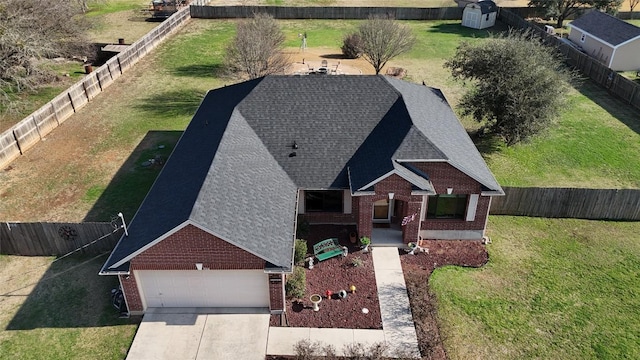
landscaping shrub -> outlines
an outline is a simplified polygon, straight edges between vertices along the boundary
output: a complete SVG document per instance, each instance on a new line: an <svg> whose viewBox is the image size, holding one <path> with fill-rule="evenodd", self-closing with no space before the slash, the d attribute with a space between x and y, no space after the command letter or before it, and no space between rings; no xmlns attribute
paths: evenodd
<svg viewBox="0 0 640 360"><path fill-rule="evenodd" d="M345 58L352 59L356 59L362 56L362 40L359 34L353 33L346 36L343 40L343 44L341 48L343 54Z"/></svg>
<svg viewBox="0 0 640 360"><path fill-rule="evenodd" d="M295 242L294 260L295 264L300 265L304 263L304 260L306 256L307 252L308 249L306 240L302 239L296 239Z"/></svg>
<svg viewBox="0 0 640 360"><path fill-rule="evenodd" d="M305 293L306 283L306 274L304 268L297 266L295 266L292 274L288 275L285 285L285 290L288 297L293 298L300 298L304 297Z"/></svg>

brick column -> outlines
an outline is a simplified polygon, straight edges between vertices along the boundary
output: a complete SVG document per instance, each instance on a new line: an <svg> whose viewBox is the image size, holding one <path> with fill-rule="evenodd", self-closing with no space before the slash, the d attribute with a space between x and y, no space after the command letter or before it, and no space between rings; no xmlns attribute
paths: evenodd
<svg viewBox="0 0 640 360"><path fill-rule="evenodd" d="M284 274L270 274L269 277L270 307L271 312L281 312L285 310L284 301Z"/></svg>
<svg viewBox="0 0 640 360"><path fill-rule="evenodd" d="M410 201L405 203L407 204L404 216L410 216L416 214L415 219L403 227L403 241L406 245L407 243L412 242L416 243L419 239L420 221L420 216L422 203L419 201Z"/></svg>
<svg viewBox="0 0 640 360"><path fill-rule="evenodd" d="M373 210L372 196L357 196L358 202L358 226L357 230L360 237L364 236L371 237L372 228Z"/></svg>

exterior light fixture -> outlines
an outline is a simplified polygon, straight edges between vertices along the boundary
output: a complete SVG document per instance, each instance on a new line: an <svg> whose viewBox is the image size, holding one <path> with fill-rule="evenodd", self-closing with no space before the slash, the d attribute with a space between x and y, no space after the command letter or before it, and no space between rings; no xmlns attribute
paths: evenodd
<svg viewBox="0 0 640 360"><path fill-rule="evenodd" d="M447 194L452 194L453 192L453 188L447 188Z"/></svg>
<svg viewBox="0 0 640 360"><path fill-rule="evenodd" d="M388 192L388 197L390 200L394 199L394 195L396 195L392 192L390 192L389 194Z"/></svg>
<svg viewBox="0 0 640 360"><path fill-rule="evenodd" d="M203 268L203 263L196 263L195 266L196 264L196 269L198 270L202 270Z"/></svg>

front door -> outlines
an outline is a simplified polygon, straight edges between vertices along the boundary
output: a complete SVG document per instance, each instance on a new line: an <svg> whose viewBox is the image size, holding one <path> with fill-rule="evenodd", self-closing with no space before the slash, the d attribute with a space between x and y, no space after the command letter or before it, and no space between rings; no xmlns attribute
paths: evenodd
<svg viewBox="0 0 640 360"><path fill-rule="evenodd" d="M393 207L393 200L387 199L382 199L374 202L373 215L373 223L390 223Z"/></svg>

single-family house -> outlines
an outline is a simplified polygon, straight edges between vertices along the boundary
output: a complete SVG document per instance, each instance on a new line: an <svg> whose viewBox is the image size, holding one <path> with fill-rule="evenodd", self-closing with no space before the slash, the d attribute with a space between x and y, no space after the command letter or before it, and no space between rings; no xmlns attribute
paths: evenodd
<svg viewBox="0 0 640 360"><path fill-rule="evenodd" d="M570 29L569 40L581 48L584 52L600 61L613 70L618 71L627 71L640 70L640 28L610 15L596 10L594 10L569 23Z"/></svg>
<svg viewBox="0 0 640 360"><path fill-rule="evenodd" d="M494 26L497 18L498 7L492 0L483 0L478 2L473 2L466 5L463 11L462 26L477 29L482 29Z"/></svg>
<svg viewBox="0 0 640 360"><path fill-rule="evenodd" d="M317 76L269 76L209 91L128 227L128 234L122 237L101 269L100 275L118 275L130 313L139 314L151 307L238 307L268 308L273 314L284 311L284 276L292 271L294 242L297 222L303 219L312 224L349 224L357 226L358 236L369 236L375 247L376 238L372 233L374 223L396 223L398 238L406 243L424 239L479 239L483 237L492 197L504 193L440 90L384 76Z"/></svg>

